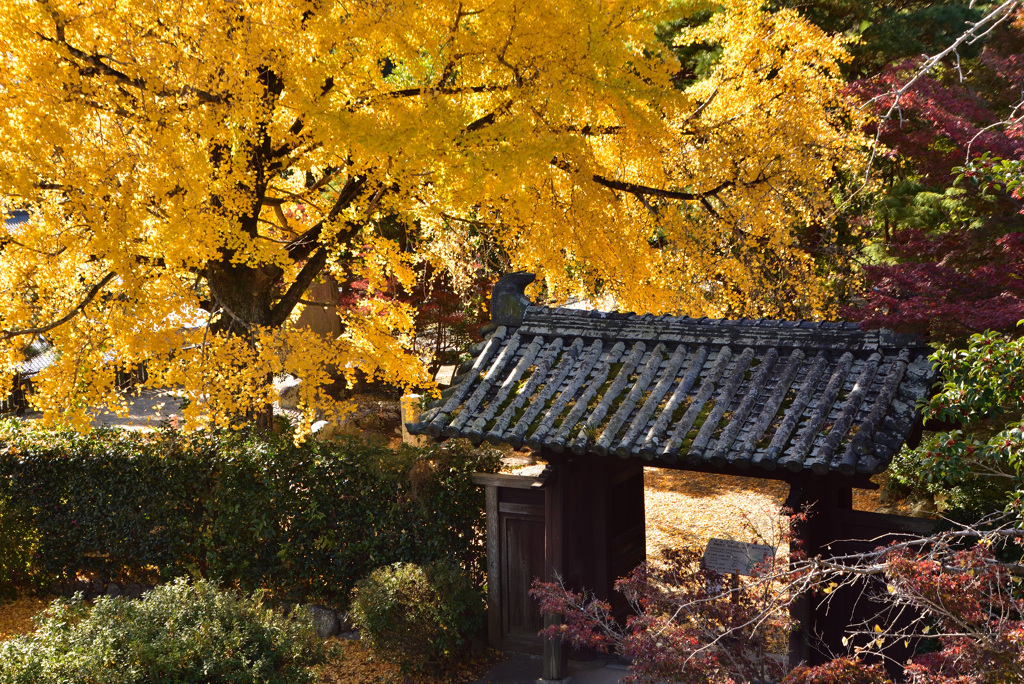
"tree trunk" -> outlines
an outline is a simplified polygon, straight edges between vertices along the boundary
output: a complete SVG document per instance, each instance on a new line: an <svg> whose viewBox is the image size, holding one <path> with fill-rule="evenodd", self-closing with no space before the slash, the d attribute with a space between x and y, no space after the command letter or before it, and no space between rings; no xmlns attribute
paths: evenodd
<svg viewBox="0 0 1024 684"><path fill-rule="evenodd" d="M282 272L277 267L265 266L258 269L243 265L233 264L227 259L208 265L205 275L211 294L212 311L219 311L223 314L214 324L214 330L247 335L253 326L265 326L269 322L275 287L279 281Z"/></svg>
<svg viewBox="0 0 1024 684"><path fill-rule="evenodd" d="M228 256L222 261L209 264L205 273L211 296L209 311L220 314L211 325L211 331L243 338L251 348L255 345L254 328L267 326L272 305L281 274L281 269L271 266L258 268L230 263ZM261 408L248 412L245 416L250 430L263 434L270 434L276 426L272 403ZM268 372L266 382L273 383L273 377Z"/></svg>

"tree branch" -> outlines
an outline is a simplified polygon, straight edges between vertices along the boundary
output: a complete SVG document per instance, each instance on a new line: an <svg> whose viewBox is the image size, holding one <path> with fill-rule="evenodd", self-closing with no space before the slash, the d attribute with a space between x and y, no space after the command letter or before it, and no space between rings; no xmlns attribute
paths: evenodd
<svg viewBox="0 0 1024 684"><path fill-rule="evenodd" d="M314 279L323 269L327 262L328 252L326 247L320 247L314 255L306 263L300 271L295 280L281 299L271 309L268 319L268 325L273 328L281 325L288 317Z"/></svg>
<svg viewBox="0 0 1024 684"><path fill-rule="evenodd" d="M912 76L899 87L870 99L861 106L863 108L873 104L877 101L891 97L892 101L884 114L880 117L864 176L863 187L867 186L879 148L884 123L890 120L896 113L902 116L901 101L911 88L922 78L929 73L947 56L957 52L958 48L965 44L970 45L988 33L1008 18L1014 9L1021 4L1021 0L1006 0L965 31L945 49L927 58Z"/></svg>
<svg viewBox="0 0 1024 684"><path fill-rule="evenodd" d="M277 158L284 157L299 146L285 143L276 148L271 158ZM305 123L302 117L297 117L289 128L288 133L293 136L297 136L305 129ZM320 98L330 93L334 86L334 81L333 77L328 77L321 89Z"/></svg>
<svg viewBox="0 0 1024 684"><path fill-rule="evenodd" d="M610 179L598 174L592 174L591 179L598 184L611 189L631 194L638 197L659 197L687 201L700 201L706 203L707 198L717 196L726 189L737 186L734 180L727 180L708 190L700 192L687 192L657 188L635 183ZM555 159L550 164L566 172L573 173L577 171L566 161ZM760 176L749 184L756 184L764 181L764 177ZM709 208L707 203L704 208Z"/></svg>
<svg viewBox="0 0 1024 684"><path fill-rule="evenodd" d="M42 334L60 326L69 321L82 311L95 297L102 289L106 284L117 275L113 272L109 272L98 282L90 289L83 300L66 314L60 318L46 325L24 329L3 331L0 335L0 339L7 340L17 336L32 334Z"/></svg>
<svg viewBox="0 0 1024 684"><path fill-rule="evenodd" d="M340 192L338 198L326 217L301 236L289 244L288 253L291 259L298 261L308 258L316 248L325 223L335 219L362 191L366 182L366 176L350 176Z"/></svg>
<svg viewBox="0 0 1024 684"><path fill-rule="evenodd" d="M48 7L51 18L54 22L55 38L51 38L43 34L37 32L37 36L44 41L61 45L67 49L69 55L83 64L68 60L78 71L81 76L86 77L101 75L113 78L117 83L162 97L167 97L185 94L191 94L208 103L224 103L223 97L195 88L184 86L178 91L152 91L148 89L145 79L131 77L103 61L103 56L90 54L72 45L66 40L65 29L66 22L55 9Z"/></svg>
<svg viewBox="0 0 1024 684"><path fill-rule="evenodd" d="M427 94L454 95L483 93L507 91L512 86L506 85L500 85L489 84L485 85L458 87L420 87L404 89L382 93L379 97L397 99L409 97L415 97ZM375 98L369 98L357 104L364 104Z"/></svg>
<svg viewBox="0 0 1024 684"><path fill-rule="evenodd" d="M468 132L474 132L494 123L496 119L495 112L491 112L467 125L465 131Z"/></svg>
<svg viewBox="0 0 1024 684"><path fill-rule="evenodd" d="M706 203L708 197L714 197L726 189L733 187L737 184L730 180L724 181L715 187L703 192L686 192L649 187L641 184L613 180L594 173L592 178L595 182L608 188L630 193L636 196L657 197L687 201L699 200Z"/></svg>
<svg viewBox="0 0 1024 684"><path fill-rule="evenodd" d="M584 136L614 135L623 131L623 127L618 125L611 125L607 126L587 124L581 127L577 126L567 126L561 130L572 133L577 133Z"/></svg>

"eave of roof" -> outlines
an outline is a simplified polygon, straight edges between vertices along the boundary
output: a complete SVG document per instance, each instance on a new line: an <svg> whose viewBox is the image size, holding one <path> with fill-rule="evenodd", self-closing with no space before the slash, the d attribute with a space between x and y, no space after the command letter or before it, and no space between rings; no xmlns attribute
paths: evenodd
<svg viewBox="0 0 1024 684"><path fill-rule="evenodd" d="M914 339L884 331L864 331L849 323L697 319L556 309L527 305L519 325L499 326L486 341L476 346L453 386L409 427L409 432L523 446L551 452L641 459L680 468L828 473L871 474L885 469L919 419L915 406L934 380L927 348Z"/></svg>

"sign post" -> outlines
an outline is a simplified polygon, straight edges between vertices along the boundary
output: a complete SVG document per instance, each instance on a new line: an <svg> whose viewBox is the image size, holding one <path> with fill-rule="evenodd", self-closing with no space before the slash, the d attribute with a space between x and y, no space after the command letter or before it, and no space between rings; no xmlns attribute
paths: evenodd
<svg viewBox="0 0 1024 684"><path fill-rule="evenodd" d="M775 549L771 546L747 543L724 539L710 538L704 552L702 562L706 569L725 575L730 575L730 582L731 602L738 603L739 598L739 575L751 576L756 566L775 556Z"/></svg>
<svg viewBox="0 0 1024 684"><path fill-rule="evenodd" d="M723 574L752 575L755 567L775 555L775 549L771 546L747 543L731 540L712 538L708 542L703 555L703 565L709 570Z"/></svg>

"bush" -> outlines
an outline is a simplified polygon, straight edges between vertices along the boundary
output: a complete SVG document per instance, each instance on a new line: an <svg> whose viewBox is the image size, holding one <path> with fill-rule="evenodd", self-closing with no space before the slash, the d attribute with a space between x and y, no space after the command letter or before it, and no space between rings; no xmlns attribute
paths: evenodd
<svg viewBox="0 0 1024 684"><path fill-rule="evenodd" d="M136 602L118 598L99 598L91 608L84 604L79 595L70 600L56 600L41 618L35 634L16 637L0 645L0 684L27 684L31 682L101 683L106 684L212 682L253 683L299 683L316 681L311 666L324 661L323 642L317 637L311 620L303 614L287 619L262 606L259 598L218 591L211 582L179 580L153 590Z"/></svg>
<svg viewBox="0 0 1024 684"><path fill-rule="evenodd" d="M0 496L20 503L24 525L39 541L30 569L36 583L72 581L79 572L109 580L130 580L153 583L185 575L212 577L245 590L272 587L282 598L318 603L344 605L355 581L380 566L400 561L428 563L441 558L456 558L478 584L483 582L483 492L470 481L472 472L497 470L498 460L460 447L394 449L354 439L321 444L312 441L296 446L290 439L215 432L185 434L169 431L148 434L100 429L87 436L27 428L14 422L0 423Z"/></svg>
<svg viewBox="0 0 1024 684"><path fill-rule="evenodd" d="M850 657L840 657L822 665L814 666L800 665L790 672L784 680L784 684L892 684L881 665L877 664L868 665Z"/></svg>
<svg viewBox="0 0 1024 684"><path fill-rule="evenodd" d="M33 555L37 546L36 536L30 524L30 515L25 506L13 501L7 496L0 495L0 599L16 597L19 592L28 588L31 583L31 571Z"/></svg>
<svg viewBox="0 0 1024 684"><path fill-rule="evenodd" d="M483 626L483 599L463 573L449 562L441 561L424 568L411 563L398 563L377 569L368 577L357 584L353 600L353 614L372 650L389 659L399 662L405 671L422 671L438 669L465 652L470 637Z"/></svg>

